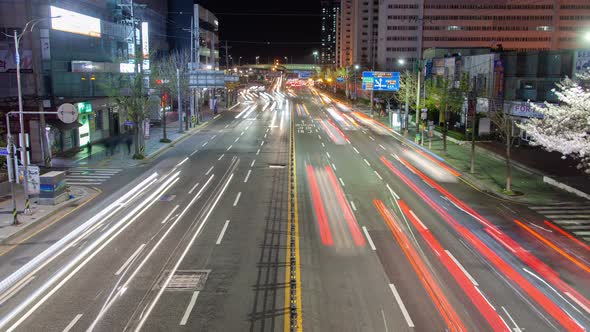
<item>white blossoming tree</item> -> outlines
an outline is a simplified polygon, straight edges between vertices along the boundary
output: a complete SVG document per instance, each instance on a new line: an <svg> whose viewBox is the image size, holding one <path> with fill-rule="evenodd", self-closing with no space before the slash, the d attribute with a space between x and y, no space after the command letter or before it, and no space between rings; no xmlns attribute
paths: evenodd
<svg viewBox="0 0 590 332"><path fill-rule="evenodd" d="M544 115L544 119L534 119L520 126L531 136L533 144L542 146L546 150L559 152L566 156L571 156L581 161L579 167L590 173L590 71L578 75L573 79L567 78L560 82L554 90L559 100L558 104L546 103L542 106L530 104L536 111Z"/></svg>

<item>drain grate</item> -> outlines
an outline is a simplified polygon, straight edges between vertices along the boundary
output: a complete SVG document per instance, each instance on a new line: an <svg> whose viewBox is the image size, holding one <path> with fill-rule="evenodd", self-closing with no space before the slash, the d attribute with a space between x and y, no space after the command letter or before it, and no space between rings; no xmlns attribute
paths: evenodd
<svg viewBox="0 0 590 332"><path fill-rule="evenodd" d="M211 270L177 270L170 280L166 288L168 290L180 290L201 291L203 290L209 274ZM161 289L169 275L169 271L165 271L162 276L158 285Z"/></svg>

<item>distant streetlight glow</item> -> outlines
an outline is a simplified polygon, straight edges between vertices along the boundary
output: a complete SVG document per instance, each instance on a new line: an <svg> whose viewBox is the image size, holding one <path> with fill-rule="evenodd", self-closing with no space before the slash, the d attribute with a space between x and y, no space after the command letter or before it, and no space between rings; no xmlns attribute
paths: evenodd
<svg viewBox="0 0 590 332"><path fill-rule="evenodd" d="M589 31L585 34L585 38L587 42L590 42L590 31Z"/></svg>
<svg viewBox="0 0 590 332"><path fill-rule="evenodd" d="M398 64L401 65L405 65L405 59L398 59Z"/></svg>
<svg viewBox="0 0 590 332"><path fill-rule="evenodd" d="M361 67L357 64L355 64L354 67L355 70L359 70L360 68Z"/></svg>

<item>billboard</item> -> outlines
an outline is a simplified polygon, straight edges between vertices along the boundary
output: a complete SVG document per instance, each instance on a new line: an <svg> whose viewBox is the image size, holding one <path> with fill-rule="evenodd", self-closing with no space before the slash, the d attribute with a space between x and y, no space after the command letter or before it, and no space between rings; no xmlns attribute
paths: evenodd
<svg viewBox="0 0 590 332"><path fill-rule="evenodd" d="M52 29L99 38L101 37L101 24L100 19L78 13L57 7L53 6L50 6L51 16L52 17L51 22Z"/></svg>

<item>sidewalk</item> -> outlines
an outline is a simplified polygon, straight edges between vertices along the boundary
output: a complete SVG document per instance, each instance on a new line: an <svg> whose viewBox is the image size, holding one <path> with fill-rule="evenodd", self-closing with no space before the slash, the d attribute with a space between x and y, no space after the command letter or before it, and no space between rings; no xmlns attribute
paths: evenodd
<svg viewBox="0 0 590 332"><path fill-rule="evenodd" d="M444 159L447 163L462 173L463 178L480 189L527 204L547 204L576 201L580 202L581 198L544 182L542 176L547 175L555 178L559 181L572 184L581 191L590 192L590 178L579 171L577 175L572 169L576 162L565 160L555 160L555 154L533 148L512 148L512 191L522 194L515 196L508 196L504 194L506 178L506 164L503 144L496 142L477 142L475 156L475 174L470 173L471 146L470 141L460 145L447 139L447 152L444 154L442 137L435 135L429 144L426 136L423 147ZM370 108L357 102L353 109L370 115ZM405 138L413 142L415 135L415 127L411 126ZM375 113L374 119L388 125L389 117L380 117Z"/></svg>
<svg viewBox="0 0 590 332"><path fill-rule="evenodd" d="M19 225L13 225L12 208L12 201L10 193L0 196L0 255L4 246L11 246L7 241L26 235L25 231L34 226L44 227L43 223L50 224L55 222L92 199L100 192L87 186L70 186L70 194L75 197L55 206L37 205L33 199L31 203L32 215L23 215L24 205L22 186L16 185L16 194ZM139 164L143 161L132 159L134 146L128 155L127 147L123 141L115 150L112 156L101 143L93 146L92 155L89 156L86 149L66 157L55 157L52 161L52 167L56 169L75 167L128 168ZM163 136L163 127L150 127L150 138L146 140L146 159L156 156L165 149L171 146L179 140L192 134L209 123L214 116L212 111L206 109L202 112L203 121L197 126L179 134L179 122L175 121L166 125L167 137L172 143L161 143L160 140ZM60 215L54 219L50 217ZM224 110L220 109L218 114Z"/></svg>
<svg viewBox="0 0 590 332"><path fill-rule="evenodd" d="M72 156L56 157L52 158L52 167L57 168L86 167L113 168L127 168L140 164L143 160L136 160L132 158L134 151L134 145L131 146L131 153L128 153L127 146L123 140L115 149L115 153L111 155L106 149L104 145L95 143L92 147L92 155L89 155L86 148ZM181 133L179 133L179 125L178 121L167 123L166 128L166 137L172 141L169 143L163 143L159 140L163 138L163 127L154 127L150 128L150 138L145 140L145 154L147 159L156 155L164 149L170 146L180 139L193 133L207 124L213 117L213 112L209 110L202 112L203 120L195 127Z"/></svg>
<svg viewBox="0 0 590 332"><path fill-rule="evenodd" d="M100 193L96 190L88 187L76 186L71 186L70 194L74 197L57 205L38 205L32 201L31 208L33 213L30 215L23 215L24 205L24 201L22 187L17 185L16 194L16 199L18 214L19 225L13 225L12 208L12 202L11 195L5 195L0 198L0 239L1 247L5 245L6 241L14 238L31 227L41 222L48 220L50 217L60 213L64 215L83 205Z"/></svg>

